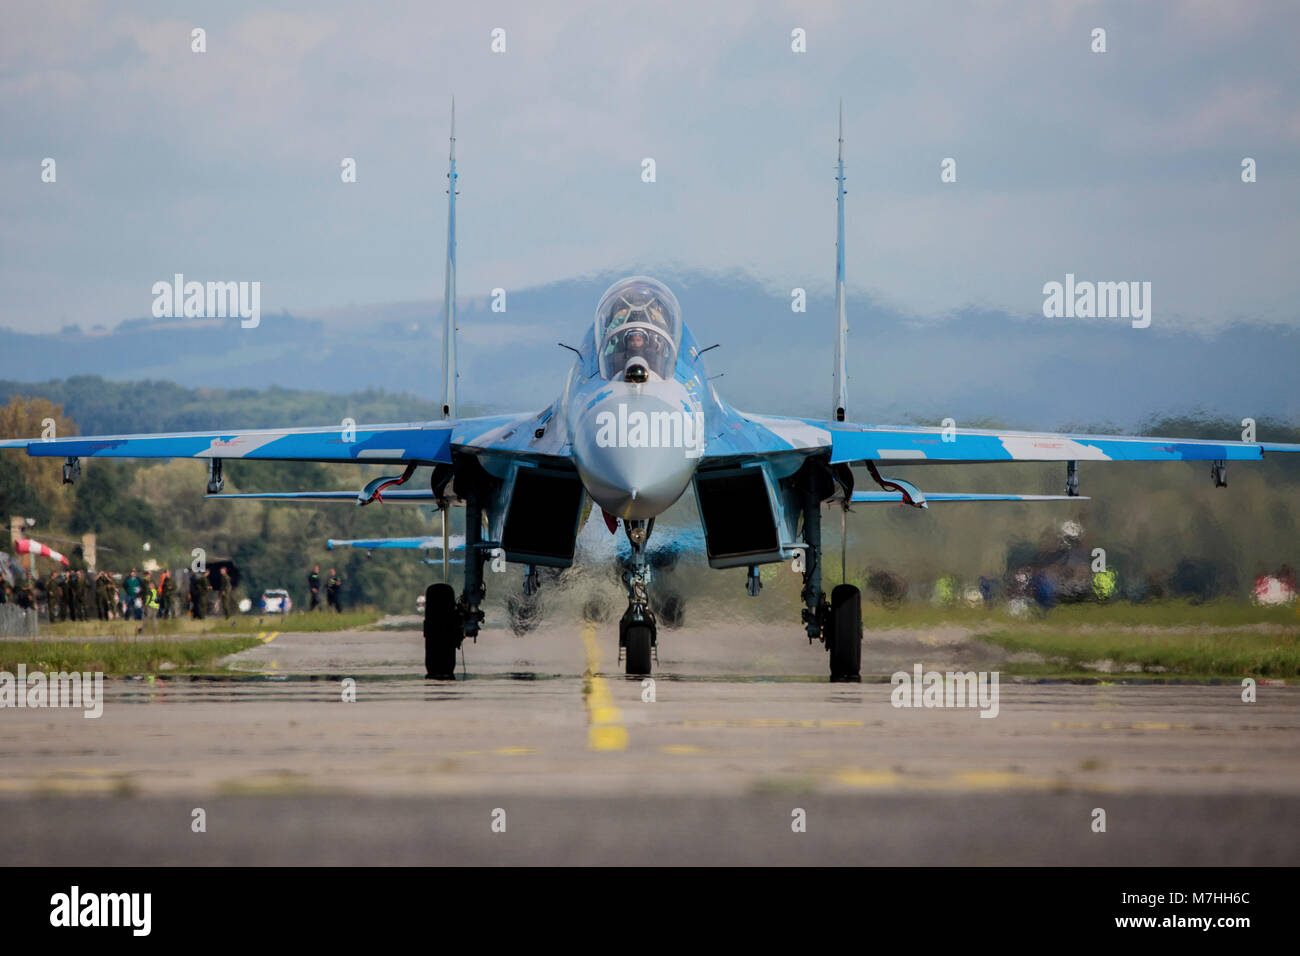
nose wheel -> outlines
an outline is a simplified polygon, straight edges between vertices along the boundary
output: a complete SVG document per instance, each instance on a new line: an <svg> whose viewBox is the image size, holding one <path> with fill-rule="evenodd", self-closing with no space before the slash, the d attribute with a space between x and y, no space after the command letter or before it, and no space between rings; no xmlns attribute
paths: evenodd
<svg viewBox="0 0 1300 956"><path fill-rule="evenodd" d="M648 619L637 620L632 616L636 611L630 606L620 623L620 652L625 664L625 673L629 676L646 676L652 672L652 664L657 661L657 626L653 619L653 614L645 610Z"/></svg>

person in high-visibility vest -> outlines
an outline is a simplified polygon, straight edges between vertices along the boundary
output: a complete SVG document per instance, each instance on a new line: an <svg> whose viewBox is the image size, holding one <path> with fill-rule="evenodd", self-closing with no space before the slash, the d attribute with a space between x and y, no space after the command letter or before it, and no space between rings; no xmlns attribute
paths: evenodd
<svg viewBox="0 0 1300 956"><path fill-rule="evenodd" d="M159 598L157 589L149 573L147 572L139 595L143 605L144 624L137 628L137 634L141 634L144 626L148 626L154 636L159 633L158 624Z"/></svg>
<svg viewBox="0 0 1300 956"><path fill-rule="evenodd" d="M1092 586L1094 594L1098 601L1104 602L1109 600L1115 595L1117 588L1117 574L1112 568L1105 571L1094 572L1092 579Z"/></svg>

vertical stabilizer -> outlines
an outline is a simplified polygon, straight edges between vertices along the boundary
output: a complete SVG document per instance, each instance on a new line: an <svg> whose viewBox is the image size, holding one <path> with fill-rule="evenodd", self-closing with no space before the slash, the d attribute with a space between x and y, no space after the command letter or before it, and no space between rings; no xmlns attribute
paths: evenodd
<svg viewBox="0 0 1300 956"><path fill-rule="evenodd" d="M834 352L832 420L845 421L847 409L847 374L846 370L847 324L845 300L845 286L844 181L842 99L840 103L837 169L837 225L835 303L835 343Z"/></svg>
<svg viewBox="0 0 1300 956"><path fill-rule="evenodd" d="M443 357L442 376L443 380L442 403L442 419L455 419L457 412L458 371L457 362L457 330L455 313L456 293L455 269L456 265L456 230L455 203L457 192L457 176L455 158L454 99L452 103L448 182L448 209L447 246L445 270Z"/></svg>

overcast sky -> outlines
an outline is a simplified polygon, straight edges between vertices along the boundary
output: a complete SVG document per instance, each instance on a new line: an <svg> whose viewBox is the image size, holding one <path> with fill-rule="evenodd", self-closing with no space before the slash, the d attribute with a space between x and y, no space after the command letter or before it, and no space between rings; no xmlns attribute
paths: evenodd
<svg viewBox="0 0 1300 956"><path fill-rule="evenodd" d="M197 3L6 2L0 25L0 325L34 331L148 315L154 282L180 271L193 280L260 280L263 312L322 313L361 304L441 299L449 101L456 95L461 290L466 295L617 269L652 273L658 268L742 269L777 289L830 287L833 275L836 102L844 97L849 285L924 319L970 307L1041 316L1043 283L1064 278L1152 281L1155 324L1168 328L1258 320L1296 325L1300 234L1300 8L1294 3L1153 2L553 3ZM340 182L342 158L356 158L359 182ZM1258 183L1241 183L1242 158L1258 161ZM956 159L957 183L939 182L943 158ZM192 28L206 29L207 53L191 53ZM57 182L41 183L42 158L56 159ZM1094 27L1106 29L1107 53L1090 52ZM792 29L806 30L807 53L791 52ZM656 160L657 183L642 183L643 158ZM506 53L490 52L494 27L505 29Z"/></svg>

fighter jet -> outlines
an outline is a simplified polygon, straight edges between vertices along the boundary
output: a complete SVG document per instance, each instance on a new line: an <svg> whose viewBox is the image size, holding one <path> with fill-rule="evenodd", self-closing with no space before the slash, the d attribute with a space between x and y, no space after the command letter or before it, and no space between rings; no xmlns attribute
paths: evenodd
<svg viewBox="0 0 1300 956"><path fill-rule="evenodd" d="M459 596L445 580L427 588L424 627L426 670L430 679L453 679L457 653L466 638L476 638L484 622L484 563L494 558L525 565L525 591L537 587L537 566L569 567L574 559L576 538L589 505L599 508L611 534L622 528L631 548L622 577L628 604L618 626L619 653L630 676L651 673L660 627L650 605L651 568L648 556L656 518L691 489L697 504L706 559L712 568L748 567L747 593L758 595L760 564L790 561L803 572L801 630L828 652L831 680L857 680L860 672L861 595L854 585L838 584L827 596L822 583L822 507L891 502L921 508L940 502L1057 501L1078 498L1078 462L1195 461L1209 463L1214 485L1225 486L1227 461L1259 461L1265 454L1300 452L1296 444L874 425L854 422L848 417L843 130L841 114L836 182L837 232L832 394L825 420L743 412L727 403L710 379L704 353L670 288L648 275L624 278L609 287L580 331L571 366L553 402L530 414L459 416L455 304L457 174L453 112L450 137L441 420L395 424L7 440L0 447L23 447L29 455L64 458L64 481L75 481L83 458L198 458L208 461L208 494L219 495L225 459L289 460L393 465L403 470L371 481L357 492L274 492L242 496L307 500L432 501L444 512L453 505L465 508L463 581ZM1063 495L924 493L915 482L880 472L902 465L1014 462L1063 462L1066 482ZM421 467L431 467L427 490L404 487ZM857 465L876 488L859 490Z"/></svg>
<svg viewBox="0 0 1300 956"><path fill-rule="evenodd" d="M464 544L463 536L455 535L448 541L436 536L381 538L363 539L327 539L326 548L330 550L351 548L366 551L368 555L375 550L413 550L426 554L430 552L440 552L441 558L420 557L421 563L431 566L443 566L443 581L449 580L448 565L464 563L461 558L450 558L450 553L463 551ZM236 497L216 495L211 497Z"/></svg>

